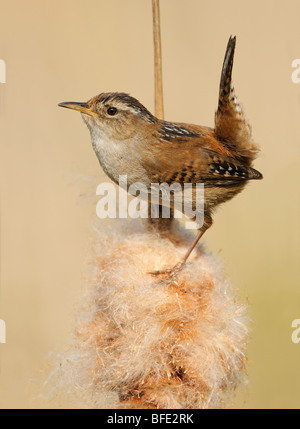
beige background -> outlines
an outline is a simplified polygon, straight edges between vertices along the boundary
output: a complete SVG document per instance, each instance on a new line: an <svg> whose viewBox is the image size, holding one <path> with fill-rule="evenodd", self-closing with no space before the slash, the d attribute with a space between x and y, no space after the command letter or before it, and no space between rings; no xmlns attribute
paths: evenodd
<svg viewBox="0 0 300 429"><path fill-rule="evenodd" d="M67 100L84 101L102 91L125 91L136 97L153 112L153 62L151 0L0 0L0 57L7 63L7 84L0 84L1 192L1 256L0 317L7 323L7 344L0 344L0 407L32 407L31 382L47 362L50 353L64 348L70 337L75 306L85 281L85 261L89 254L92 225L95 220L96 186L104 177L91 147L89 133L78 114L58 108L56 103ZM235 407L300 407L300 346L291 342L291 322L300 316L299 259L300 241L299 232L300 86L291 81L292 60L300 57L299 0L263 0L242 1L236 0L161 0L165 113L166 119L212 126L217 102L219 79L226 44L230 34L237 34L234 80L238 95L252 124L254 137L261 145L261 154L255 165L265 176L264 181L251 183L243 193L218 211L214 225L204 238L210 249L219 254L234 285L242 297L248 296L253 320L252 339L249 348L249 384L237 393Z"/></svg>

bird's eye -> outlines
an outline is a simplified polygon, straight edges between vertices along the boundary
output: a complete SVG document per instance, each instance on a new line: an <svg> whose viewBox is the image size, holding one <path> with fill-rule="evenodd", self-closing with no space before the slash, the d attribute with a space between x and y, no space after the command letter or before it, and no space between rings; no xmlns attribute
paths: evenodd
<svg viewBox="0 0 300 429"><path fill-rule="evenodd" d="M108 115L112 116L116 115L118 111L117 108L113 107L109 107L107 110Z"/></svg>

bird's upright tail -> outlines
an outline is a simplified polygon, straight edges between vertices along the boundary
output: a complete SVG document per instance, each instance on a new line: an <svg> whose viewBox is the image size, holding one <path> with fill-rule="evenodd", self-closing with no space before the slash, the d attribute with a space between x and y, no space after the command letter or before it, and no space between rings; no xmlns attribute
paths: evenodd
<svg viewBox="0 0 300 429"><path fill-rule="evenodd" d="M230 36L227 46L221 75L219 95L218 109L215 116L215 132L218 138L226 144L229 149L233 151L235 156L248 164L254 159L258 151L257 145L252 141L250 124L246 120L243 110L235 94L232 78L232 72L235 48L236 44L236 37Z"/></svg>
<svg viewBox="0 0 300 429"><path fill-rule="evenodd" d="M222 111L223 110L230 105L230 101L235 97L234 90L232 80L232 72L234 56L235 49L236 43L236 37L230 37L228 42L222 69L220 84L219 96L219 100L218 111Z"/></svg>

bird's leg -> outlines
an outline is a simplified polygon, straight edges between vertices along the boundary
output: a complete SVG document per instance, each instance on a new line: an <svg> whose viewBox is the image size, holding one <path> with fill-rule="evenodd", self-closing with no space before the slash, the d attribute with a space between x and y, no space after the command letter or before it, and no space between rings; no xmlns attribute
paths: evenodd
<svg viewBox="0 0 300 429"><path fill-rule="evenodd" d="M170 269L154 271L149 273L149 274L154 275L164 275L169 274L167 275L173 276L179 272L183 267L191 253L202 236L204 234L205 230L200 230L193 241L190 247L181 261L178 262L174 267Z"/></svg>
<svg viewBox="0 0 300 429"><path fill-rule="evenodd" d="M211 218L207 217L204 224L196 236L188 250L182 260L173 267L173 268L169 269L150 272L149 273L149 274L154 275L169 275L170 277L174 277L183 267L189 257L191 253L206 230L211 226L212 222Z"/></svg>

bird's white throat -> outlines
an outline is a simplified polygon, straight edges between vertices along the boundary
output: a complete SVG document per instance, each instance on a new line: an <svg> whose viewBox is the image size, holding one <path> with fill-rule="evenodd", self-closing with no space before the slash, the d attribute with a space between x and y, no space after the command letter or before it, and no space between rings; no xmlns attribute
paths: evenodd
<svg viewBox="0 0 300 429"><path fill-rule="evenodd" d="M127 175L128 180L128 184L134 183L139 181L145 183L146 172L142 166L139 154L137 148L138 143L133 140L124 140L126 141L112 139L104 129L96 124L93 118L85 114L82 114L84 121L88 127L90 132L92 145L101 166L103 170L108 177L115 182L118 183L120 175ZM134 172L132 168L133 162L135 166Z"/></svg>

